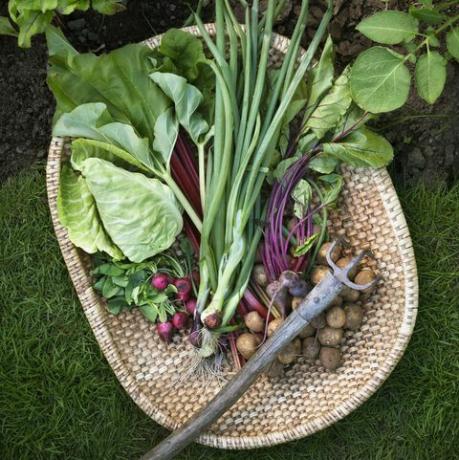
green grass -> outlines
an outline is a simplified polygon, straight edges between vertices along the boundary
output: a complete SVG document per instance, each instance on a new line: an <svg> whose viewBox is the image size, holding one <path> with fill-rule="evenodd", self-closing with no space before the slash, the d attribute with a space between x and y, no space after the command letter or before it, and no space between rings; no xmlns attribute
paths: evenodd
<svg viewBox="0 0 459 460"><path fill-rule="evenodd" d="M124 392L101 354L72 289L53 234L47 209L43 170L35 169L13 178L0 187L0 457L4 460L35 459L135 459L165 436L166 432L143 414ZM418 188L400 193L411 229L417 256L421 293L419 316L414 335L403 359L383 387L366 403L339 423L306 439L268 449L243 452L221 451L196 445L190 446L178 459L324 459L455 459L459 429L459 231L459 184L449 191L441 188L434 191Z"/></svg>

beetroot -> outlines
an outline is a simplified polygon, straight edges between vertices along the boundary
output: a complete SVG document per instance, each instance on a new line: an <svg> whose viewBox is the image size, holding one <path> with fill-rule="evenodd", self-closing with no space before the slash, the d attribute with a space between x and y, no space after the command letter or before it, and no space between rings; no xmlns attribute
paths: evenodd
<svg viewBox="0 0 459 460"><path fill-rule="evenodd" d="M176 297L183 302L185 302L189 300L191 296L192 292L192 284L189 278L179 278L174 281L175 288L176 287L177 288L177 292Z"/></svg>
<svg viewBox="0 0 459 460"><path fill-rule="evenodd" d="M158 272L152 277L151 282L152 287L160 291L166 289L167 287L171 282L170 278L167 274Z"/></svg>
<svg viewBox="0 0 459 460"><path fill-rule="evenodd" d="M161 340L165 342L166 343L170 343L172 339L173 327L172 322L168 321L163 323L158 323L156 327L156 331Z"/></svg>
<svg viewBox="0 0 459 460"><path fill-rule="evenodd" d="M185 302L185 308L188 313L192 315L194 315L194 314L196 310L197 303L196 299L192 298L191 298Z"/></svg>
<svg viewBox="0 0 459 460"><path fill-rule="evenodd" d="M184 329L187 325L189 321L189 317L187 313L183 312L177 312L173 315L172 320L172 325L178 330Z"/></svg>

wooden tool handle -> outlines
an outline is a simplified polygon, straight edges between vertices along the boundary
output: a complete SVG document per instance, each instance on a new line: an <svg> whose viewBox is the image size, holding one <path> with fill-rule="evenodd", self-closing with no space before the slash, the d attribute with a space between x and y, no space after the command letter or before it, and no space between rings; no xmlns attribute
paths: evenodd
<svg viewBox="0 0 459 460"><path fill-rule="evenodd" d="M235 377L200 411L194 415L181 427L148 453L142 457L142 460L166 460L174 458L178 453L207 429L241 397L254 381L276 357L280 351L290 343L304 328L313 318L325 310L339 294L344 287L343 283L330 273L310 292L297 309L293 311L275 332L248 361Z"/></svg>

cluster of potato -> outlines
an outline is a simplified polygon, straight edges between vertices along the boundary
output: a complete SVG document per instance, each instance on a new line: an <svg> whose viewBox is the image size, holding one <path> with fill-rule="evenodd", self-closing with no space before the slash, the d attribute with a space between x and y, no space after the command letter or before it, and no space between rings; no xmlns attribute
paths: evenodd
<svg viewBox="0 0 459 460"><path fill-rule="evenodd" d="M282 372L283 366L293 363L300 355L309 360L319 359L323 367L328 370L335 370L342 362L342 355L340 348L344 335L345 329L355 331L360 328L364 313L362 307L355 302L366 299L370 295L371 290L360 291L345 287L339 296L335 298L333 302L325 312L314 318L294 340L278 355L276 360L268 371L270 375L276 375ZM270 285L264 286L274 303L284 315L298 307L310 289L308 283L302 280L300 284L294 279L293 272L284 272L279 279ZM261 343L266 326L263 318L256 312L251 312L244 317L245 324L250 332L241 334L237 341L237 347L241 354L248 360ZM326 255L330 247L330 243L325 243L318 253L317 262L310 275L310 280L313 285L318 284L330 270L327 263ZM350 278L357 284L363 285L372 281L377 277L371 268L360 265L350 274ZM331 255L333 262L338 266L342 268L349 264L352 254L345 255L341 247L336 246ZM279 318L269 321L266 332L269 338L282 323L283 319ZM260 274L262 269L259 265L256 270L259 279L263 278ZM291 295L298 292L302 295ZM275 284L275 290L271 285Z"/></svg>

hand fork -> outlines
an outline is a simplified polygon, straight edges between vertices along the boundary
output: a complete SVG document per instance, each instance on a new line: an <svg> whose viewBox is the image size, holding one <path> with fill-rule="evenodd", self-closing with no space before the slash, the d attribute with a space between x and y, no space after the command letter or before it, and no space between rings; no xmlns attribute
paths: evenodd
<svg viewBox="0 0 459 460"><path fill-rule="evenodd" d="M287 345L309 324L312 319L324 311L342 291L346 287L362 291L373 287L378 282L378 278L365 285L359 285L352 282L349 278L350 271L354 269L367 254L366 250L354 257L346 267L340 268L333 261L331 257L332 251L339 242L335 241L328 250L326 257L328 263L332 271L306 296L297 309L292 312L275 332L258 350L243 367L209 403L209 404L194 415L181 427L144 456L141 460L166 460L174 458L179 452L206 430L240 398L255 380Z"/></svg>

